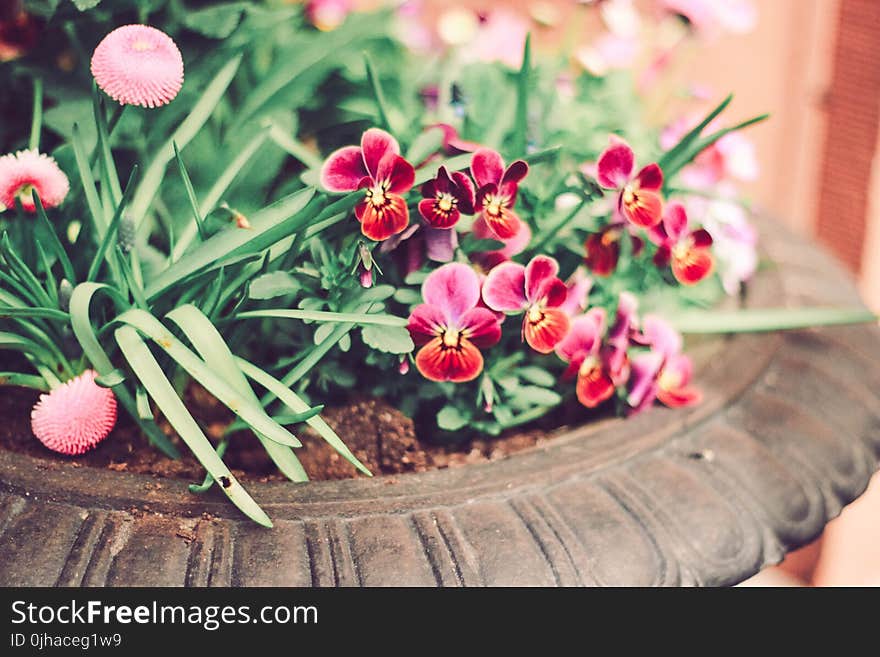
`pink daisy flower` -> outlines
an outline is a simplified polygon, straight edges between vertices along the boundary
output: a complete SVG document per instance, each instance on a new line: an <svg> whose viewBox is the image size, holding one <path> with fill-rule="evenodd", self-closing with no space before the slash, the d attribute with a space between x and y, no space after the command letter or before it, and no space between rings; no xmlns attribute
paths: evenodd
<svg viewBox="0 0 880 657"><path fill-rule="evenodd" d="M146 25L128 25L117 28L104 37L95 50L91 63L91 71L98 86L113 99L124 105L134 105L151 108L165 105L175 98L182 86L184 77L184 67L181 53L172 39L160 30Z"/></svg>
<svg viewBox="0 0 880 657"><path fill-rule="evenodd" d="M113 428L117 418L117 404L115 396L110 389L98 386L95 382L96 372L91 369L49 392L40 396L31 413L31 424L34 435L49 449L68 455L79 455L91 449L104 440Z"/></svg>
<svg viewBox="0 0 880 657"><path fill-rule="evenodd" d="M19 199L24 210L32 213L36 211L32 192L36 190L44 207L48 209L59 205L65 198L69 190L69 180L52 157L33 150L23 150L13 154L8 154L0 157L0 211L15 207L15 200Z"/></svg>

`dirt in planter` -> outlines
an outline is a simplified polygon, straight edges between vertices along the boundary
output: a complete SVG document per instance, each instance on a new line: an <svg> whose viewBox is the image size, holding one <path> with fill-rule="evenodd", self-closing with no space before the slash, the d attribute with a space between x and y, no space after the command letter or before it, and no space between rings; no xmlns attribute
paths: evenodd
<svg viewBox="0 0 880 657"><path fill-rule="evenodd" d="M324 410L322 416L345 441L348 447L374 475L390 475L456 466L503 458L515 452L544 443L550 432L544 429L514 432L497 438L469 440L455 445L437 446L420 442L412 420L381 399L359 398ZM122 411L116 428L99 446L81 457L64 457L44 447L33 435L30 428L29 413L39 394L28 389L0 387L0 447L49 460L49 468L74 467L99 467L113 470L200 481L205 471L169 427L160 420L160 425L179 447L182 457L176 460L167 457L150 445L134 423ZM284 479L269 459L262 447L250 432L232 435L224 460L236 476L244 481L271 481ZM331 448L309 428L298 434L304 445L295 452L312 480L344 479L359 476L354 467ZM187 394L187 404L213 443L219 441L232 418L229 411L199 387L194 385Z"/></svg>

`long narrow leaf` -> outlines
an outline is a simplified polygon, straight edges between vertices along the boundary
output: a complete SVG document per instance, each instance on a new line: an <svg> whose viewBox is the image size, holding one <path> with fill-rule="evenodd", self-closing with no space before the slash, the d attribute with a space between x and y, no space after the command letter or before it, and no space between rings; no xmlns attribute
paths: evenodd
<svg viewBox="0 0 880 657"><path fill-rule="evenodd" d="M407 327L407 319L391 315L359 313L342 313L289 309L266 309L238 313L233 319L264 318L274 318L293 319L324 322L349 323L363 325L376 325L396 327Z"/></svg>
<svg viewBox="0 0 880 657"><path fill-rule="evenodd" d="M167 164L173 158L174 152L173 145L175 141L182 150L199 131L213 112L235 75L241 62L242 55L236 55L225 64L203 91L201 97L189 114L154 156L132 201L132 218L136 226L140 225L162 182Z"/></svg>
<svg viewBox="0 0 880 657"><path fill-rule="evenodd" d="M200 212L199 206L191 180L181 157L176 142L172 142L176 162L187 196L188 201L198 234L202 242L206 241L206 236L203 224L203 218Z"/></svg>
<svg viewBox="0 0 880 657"><path fill-rule="evenodd" d="M772 308L760 309L689 311L678 314L671 322L680 332L689 334L716 333L747 333L809 328L813 327L873 323L879 322L880 317L869 310L857 308Z"/></svg>
<svg viewBox="0 0 880 657"><path fill-rule="evenodd" d="M233 412L266 437L283 445L297 447L301 446L301 442L285 428L272 421L260 405L252 402L224 380L203 361L176 338L151 314L142 310L132 309L119 316L116 321L131 325L150 338L160 347L192 377Z"/></svg>
<svg viewBox="0 0 880 657"><path fill-rule="evenodd" d="M259 405L259 400L236 362L232 353L220 334L208 318L193 305L184 305L167 314L167 318L175 323L185 334L201 357L212 365L213 369L233 387L255 404ZM262 445L282 473L294 482L308 481L306 473L293 451L288 447L277 443L265 437L260 432L255 432ZM273 421L280 425L274 417Z"/></svg>
<svg viewBox="0 0 880 657"><path fill-rule="evenodd" d="M221 484L220 488L244 514L262 526L272 527L272 521L246 491L217 454L209 441L185 407L136 329L130 326L122 326L115 331L116 339L128 363L170 424L213 478Z"/></svg>
<svg viewBox="0 0 880 657"><path fill-rule="evenodd" d="M96 293L101 292L110 296L118 308L125 308L128 304L115 290L104 284L85 282L75 287L70 299L70 321L72 330L86 357L99 375L109 375L115 368L98 340L91 323L90 314L91 301ZM119 401L137 423L153 445L172 458L179 458L179 452L155 423L150 412L146 418L139 410L139 406L131 396L123 384L112 388Z"/></svg>
<svg viewBox="0 0 880 657"><path fill-rule="evenodd" d="M66 251L62 245L57 235L53 226L46 215L44 207L36 189L33 189L33 197L36 208L37 219L42 226L49 240L49 245L61 264L65 277L69 282L74 283L76 278L73 266Z"/></svg>
<svg viewBox="0 0 880 657"><path fill-rule="evenodd" d="M511 147L514 153L525 153L528 136L528 99L530 91L531 69L531 34L528 34L525 41L522 63L517 78L516 110L514 124L513 136Z"/></svg>
<svg viewBox="0 0 880 657"><path fill-rule="evenodd" d="M254 365L238 357L236 361L241 370L249 377L272 393L283 403L296 413L304 413L309 411L309 405L286 385ZM342 456L351 463L360 471L368 476L372 476L370 472L351 452L331 427L318 415L307 419L306 423L310 426L329 444Z"/></svg>
<svg viewBox="0 0 880 657"><path fill-rule="evenodd" d="M93 281L97 278L102 262L106 259L111 268L118 269L118 264L115 259L115 250L109 250L109 246L115 237L125 207L128 203L134 190L139 168L135 165L132 170L123 195L116 209L109 225L93 258L89 268L86 280Z"/></svg>
<svg viewBox="0 0 880 657"><path fill-rule="evenodd" d="M46 381L42 377L34 375L26 374L15 372L6 372L0 371L0 386L17 386L30 388L44 392L48 392L50 388Z"/></svg>

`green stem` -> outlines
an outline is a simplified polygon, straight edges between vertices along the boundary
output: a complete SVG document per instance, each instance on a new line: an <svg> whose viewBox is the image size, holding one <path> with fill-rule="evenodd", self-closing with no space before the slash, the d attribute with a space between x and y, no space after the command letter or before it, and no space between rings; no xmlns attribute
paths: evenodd
<svg viewBox="0 0 880 657"><path fill-rule="evenodd" d="M35 76L33 84L33 109L31 130L29 144L29 149L35 151L39 149L42 122L43 106L43 84L41 78Z"/></svg>
<svg viewBox="0 0 880 657"><path fill-rule="evenodd" d="M542 239L533 248L533 252L541 252L551 241L555 239L557 235L569 225L587 204L587 200L583 199L571 212L563 217L555 226L544 232Z"/></svg>

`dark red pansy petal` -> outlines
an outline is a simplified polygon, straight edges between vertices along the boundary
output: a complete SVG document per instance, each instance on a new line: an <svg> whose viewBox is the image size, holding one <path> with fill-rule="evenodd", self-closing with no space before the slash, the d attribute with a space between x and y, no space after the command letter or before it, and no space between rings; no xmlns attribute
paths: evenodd
<svg viewBox="0 0 880 657"><path fill-rule="evenodd" d="M498 215L491 214L485 211L482 213L482 217L492 232L502 241L514 237L519 231L521 226L521 222L517 215L512 211L502 207Z"/></svg>
<svg viewBox="0 0 880 657"><path fill-rule="evenodd" d="M698 248L706 248L711 247L713 243L713 239L710 233L704 229L698 229L691 234L691 238L695 247Z"/></svg>
<svg viewBox="0 0 880 657"><path fill-rule="evenodd" d="M674 389L667 389L659 388L657 391L657 399L666 406L672 408L684 407L694 405L701 403L703 397L701 392L698 388L692 387L683 387Z"/></svg>
<svg viewBox="0 0 880 657"><path fill-rule="evenodd" d="M651 191L637 190L633 196L633 200L627 202L625 199L622 204L622 210L627 219L636 225L643 228L649 228L656 225L661 221L663 212L663 204L660 196Z"/></svg>
<svg viewBox="0 0 880 657"><path fill-rule="evenodd" d="M662 188L664 179L662 170L657 163L651 163L640 170L636 177L640 190L658 191Z"/></svg>
<svg viewBox="0 0 880 657"><path fill-rule="evenodd" d="M496 344L501 339L501 322L498 314L485 307L477 307L465 312L459 319L459 324L462 330L466 332L466 337L479 348L487 348Z"/></svg>
<svg viewBox="0 0 880 657"><path fill-rule="evenodd" d="M459 220L460 214L457 208L453 206L448 210L444 211L439 206L439 202L435 199L424 199L418 203L419 212L429 225L435 228L446 229L450 228L456 224Z"/></svg>
<svg viewBox="0 0 880 657"><path fill-rule="evenodd" d="M503 175L501 182L502 186L511 183L516 184L525 178L529 170L528 164L522 160L517 160L508 166Z"/></svg>
<svg viewBox="0 0 880 657"><path fill-rule="evenodd" d="M525 314L523 328L523 336L527 344L539 353L547 354L553 351L557 344L565 338L570 328L570 319L566 313L556 308L546 308L541 311L541 318L537 321L532 321L529 312Z"/></svg>
<svg viewBox="0 0 880 657"><path fill-rule="evenodd" d="M619 258L620 250L619 235L609 231L604 231L600 233L590 234L585 243L586 256L585 261L591 272L599 276L608 276L615 271Z"/></svg>
<svg viewBox="0 0 880 657"><path fill-rule="evenodd" d="M690 248L681 255L677 255L673 252L672 263L672 271L675 278L681 283L685 285L693 285L699 282L708 276L712 271L714 267L714 260L711 253L708 249L700 248Z"/></svg>
<svg viewBox="0 0 880 657"><path fill-rule="evenodd" d="M453 172L452 179L456 189L454 193L459 203L459 210L465 214L473 214L475 206L475 190L471 179L465 174L461 172Z"/></svg>
<svg viewBox="0 0 880 657"><path fill-rule="evenodd" d="M420 349L415 360L417 368L424 377L433 381L439 381L466 382L475 379L483 369L483 358L478 348L468 339L462 337L457 347L449 347L444 344L442 338L438 337L432 340Z"/></svg>
<svg viewBox="0 0 880 657"><path fill-rule="evenodd" d="M405 230L409 223L409 212L406 202L401 196L389 193L386 197L388 202L378 208L368 201L360 217L362 233L367 237L375 241L382 241Z"/></svg>
<svg viewBox="0 0 880 657"><path fill-rule="evenodd" d="M453 183L445 166L440 166L435 179L436 181L436 189L438 192L449 193L452 189Z"/></svg>
<svg viewBox="0 0 880 657"><path fill-rule="evenodd" d="M321 170L320 179L322 187L333 192L339 192L352 191L358 189L360 180L368 174L364 164L361 149L356 146L348 146L339 149L331 154L325 162Z"/></svg>
<svg viewBox="0 0 880 657"><path fill-rule="evenodd" d="M668 265L671 258L671 249L665 245L659 247L653 258L654 264L659 268L664 268Z"/></svg>
<svg viewBox="0 0 880 657"><path fill-rule="evenodd" d="M389 185L387 191L394 194L402 194L407 192L412 188L415 178L415 171L412 165L402 157L396 154L392 154L385 157L380 165L381 176L380 181L388 181Z"/></svg>
<svg viewBox="0 0 880 657"><path fill-rule="evenodd" d="M636 257L640 255L644 248L645 244L644 240L638 235L631 235L632 251L632 255Z"/></svg>
<svg viewBox="0 0 880 657"><path fill-rule="evenodd" d="M499 185L504 174L504 164L500 154L493 150L486 148L481 148L474 153L471 164L471 173L479 188L490 184Z"/></svg>
<svg viewBox="0 0 880 657"><path fill-rule="evenodd" d="M431 199L435 198L437 192L435 179L430 179L432 180L427 181L421 186L420 191L421 195L426 199Z"/></svg>
<svg viewBox="0 0 880 657"><path fill-rule="evenodd" d="M383 130L376 128L371 128L364 132L361 139L361 147L364 164L368 173L377 181L384 179L378 175L380 171L380 164L385 157L390 154L398 154L400 150L399 144L390 134Z"/></svg>
<svg viewBox="0 0 880 657"><path fill-rule="evenodd" d="M475 199L475 207L479 208L483 206L487 196L495 196L498 192L498 186L493 183L481 186L477 189Z"/></svg>
<svg viewBox="0 0 880 657"><path fill-rule="evenodd" d="M595 408L608 399L614 394L615 390L614 384L601 366L597 365L585 371L579 372L576 388L576 392L579 402L588 408Z"/></svg>

